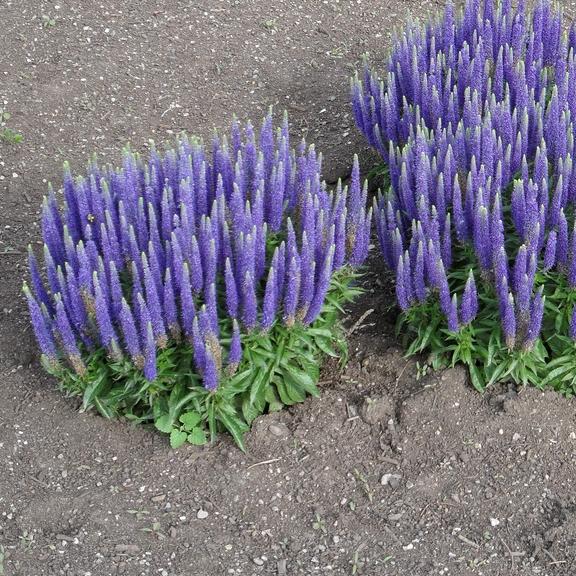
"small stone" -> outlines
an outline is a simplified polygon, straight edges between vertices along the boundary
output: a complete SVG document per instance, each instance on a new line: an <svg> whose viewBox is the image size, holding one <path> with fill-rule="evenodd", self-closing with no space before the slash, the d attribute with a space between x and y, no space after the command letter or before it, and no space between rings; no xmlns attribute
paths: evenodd
<svg viewBox="0 0 576 576"><path fill-rule="evenodd" d="M381 484L384 485L390 486L391 488L396 489L400 484L401 476L397 474L393 474L387 473L382 476L381 480Z"/></svg>
<svg viewBox="0 0 576 576"><path fill-rule="evenodd" d="M513 441L517 441L521 439L521 435L518 433L514 433L513 437L512 438Z"/></svg>
<svg viewBox="0 0 576 576"><path fill-rule="evenodd" d="M500 521L496 518L490 518L490 523L492 527L495 527L499 525L500 523Z"/></svg>
<svg viewBox="0 0 576 576"><path fill-rule="evenodd" d="M62 470L61 473L61 475L63 479L67 478L68 474L68 471L66 470Z"/></svg>
<svg viewBox="0 0 576 576"><path fill-rule="evenodd" d="M338 544L340 540L339 536L335 535L333 537L333 542L334 544Z"/></svg>
<svg viewBox="0 0 576 576"><path fill-rule="evenodd" d="M287 563L286 559L280 559L277 563L277 572L278 576L285 576L287 573Z"/></svg>
<svg viewBox="0 0 576 576"><path fill-rule="evenodd" d="M388 421L394 414L394 406L392 400L386 395L380 395L376 396L365 398L360 408L360 416L367 424L376 424L383 421Z"/></svg>
<svg viewBox="0 0 576 576"><path fill-rule="evenodd" d="M289 436L290 432L288 428L285 424L281 423L275 423L270 425L268 429L271 434L277 437L285 438Z"/></svg>
<svg viewBox="0 0 576 576"><path fill-rule="evenodd" d="M115 546L115 550L117 553L124 554L137 554L140 550L139 546L134 544L118 544Z"/></svg>
<svg viewBox="0 0 576 576"><path fill-rule="evenodd" d="M464 464L470 460L470 455L469 457L468 452L459 452L458 454L458 458L460 458L460 461L465 463Z"/></svg>
<svg viewBox="0 0 576 576"><path fill-rule="evenodd" d="M166 496L165 494L158 494L160 495L153 496L151 499L151 501L157 503L161 502L165 500Z"/></svg>
<svg viewBox="0 0 576 576"><path fill-rule="evenodd" d="M253 561L256 565L261 566L265 563L264 562L261 558L256 557L258 558L254 558Z"/></svg>
<svg viewBox="0 0 576 576"><path fill-rule="evenodd" d="M415 546L411 543L408 544L408 545L401 547L404 549L402 550L408 551L413 549L414 547Z"/></svg>
<svg viewBox="0 0 576 576"><path fill-rule="evenodd" d="M208 513L206 510L200 509L197 513L197 518L199 519L203 519L207 518L209 514Z"/></svg>
<svg viewBox="0 0 576 576"><path fill-rule="evenodd" d="M74 540L74 538L70 536L63 534L56 534L56 539L68 542L73 542Z"/></svg>

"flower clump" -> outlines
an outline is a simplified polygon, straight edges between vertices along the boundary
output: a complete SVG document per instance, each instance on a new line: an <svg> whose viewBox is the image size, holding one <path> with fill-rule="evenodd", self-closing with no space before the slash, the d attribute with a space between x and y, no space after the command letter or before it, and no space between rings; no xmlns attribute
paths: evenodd
<svg viewBox="0 0 576 576"><path fill-rule="evenodd" d="M367 66L363 78L352 81L352 98L356 123L388 165L391 188L376 201L377 231L385 261L396 274L396 294L405 318L415 321L431 300L437 301L450 334L462 333L479 316L499 316L501 337L509 351L532 351L543 341L542 357L556 352L543 327L556 324L568 336L576 337L576 313L572 313L570 290L576 287L576 233L573 208L576 201L576 167L574 163L574 141L576 113L576 31L563 35L562 15L546 1L539 0L529 15L522 0L514 10L511 1L469 0L458 17L450 3L439 21L409 27L395 42L384 81Z"/></svg>
<svg viewBox="0 0 576 576"><path fill-rule="evenodd" d="M107 363L127 361L151 383L159 377L162 350L180 346L189 349L189 370L200 376L205 390L216 391L220 381L232 375L243 361L242 339L255 332L263 341L275 327L310 326L319 318L334 276L339 270L361 265L368 251L371 214L366 209L366 188L362 190L357 165L349 189L328 190L321 180L321 155L303 142L296 152L290 148L287 118L275 132L270 114L264 121L258 136L250 123L243 126L234 121L229 139L215 136L209 147L196 139L182 138L162 155L152 146L148 160L126 149L121 169L103 168L92 162L85 176L74 178L67 167L63 185L64 205L61 209L52 190L45 200L42 215L46 285L34 255L30 250L31 288L25 287L34 329L47 366L61 365L66 359L79 377L84 377L89 362L97 350L104 351Z"/></svg>

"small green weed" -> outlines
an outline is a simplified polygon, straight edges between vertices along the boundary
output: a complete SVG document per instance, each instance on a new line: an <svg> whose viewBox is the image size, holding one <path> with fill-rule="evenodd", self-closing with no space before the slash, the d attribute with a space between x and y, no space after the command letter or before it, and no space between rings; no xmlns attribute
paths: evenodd
<svg viewBox="0 0 576 576"><path fill-rule="evenodd" d="M6 111L4 107L0 107L0 141L2 141L11 144L18 144L22 142L23 138L21 134L6 126L6 122L11 119L11 114L7 111Z"/></svg>

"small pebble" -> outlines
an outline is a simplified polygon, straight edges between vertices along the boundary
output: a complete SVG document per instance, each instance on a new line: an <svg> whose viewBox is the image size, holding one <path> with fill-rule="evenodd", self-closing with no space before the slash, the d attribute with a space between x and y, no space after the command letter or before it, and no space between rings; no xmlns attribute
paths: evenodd
<svg viewBox="0 0 576 576"><path fill-rule="evenodd" d="M387 485L394 489L395 489L399 486L401 478L401 476L397 474L393 474L387 473L389 474L384 474L381 479L381 484L383 485Z"/></svg>
<svg viewBox="0 0 576 576"><path fill-rule="evenodd" d="M197 513L197 518L200 519L204 519L208 517L208 512L202 509L199 509Z"/></svg>
<svg viewBox="0 0 576 576"><path fill-rule="evenodd" d="M115 546L115 550L117 553L132 554L137 554L140 550L139 546L134 544L118 544Z"/></svg>
<svg viewBox="0 0 576 576"><path fill-rule="evenodd" d="M284 437L289 436L290 432L288 428L285 424L281 423L276 423L278 424L271 424L268 429L272 435L273 435L277 437Z"/></svg>

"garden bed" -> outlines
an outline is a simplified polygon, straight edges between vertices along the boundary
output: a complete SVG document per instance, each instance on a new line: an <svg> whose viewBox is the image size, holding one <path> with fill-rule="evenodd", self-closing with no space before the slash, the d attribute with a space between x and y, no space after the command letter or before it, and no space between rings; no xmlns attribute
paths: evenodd
<svg viewBox="0 0 576 576"><path fill-rule="evenodd" d="M393 288L375 251L363 283L366 293L348 313L350 361L344 372L327 363L321 377L321 397L256 421L246 440L246 455L224 436L212 447L172 449L155 431L76 412L78 401L62 397L40 367L20 288L25 269L26 244L39 238L37 211L48 178L58 182L62 160L80 169L91 152L118 162L118 151L128 138L138 148L151 136L160 142L183 128L208 136L213 126L227 127L233 111L257 119L270 103L290 111L294 141L303 134L325 152L325 173L330 181L344 175L361 140L353 125L346 82L366 49L378 59L388 50L391 27L405 22L407 8L424 17L437 7L435 3L365 1L350 6L335 2L300 6L294 2L208 2L200 7L178 2L86 3L81 12L72 6L28 1L4 3L0 11L7 32L0 39L6 74L0 77L0 101L8 100L9 126L23 135L22 143L0 143L0 294L0 461L0 563L6 575L67 575L342 574L426 575L431 574L571 574L575 572L576 506L574 495L576 428L573 402L540 390L492 389L480 397L460 369L432 375L405 359L394 334ZM365 149L361 159L368 170L375 160Z"/></svg>

